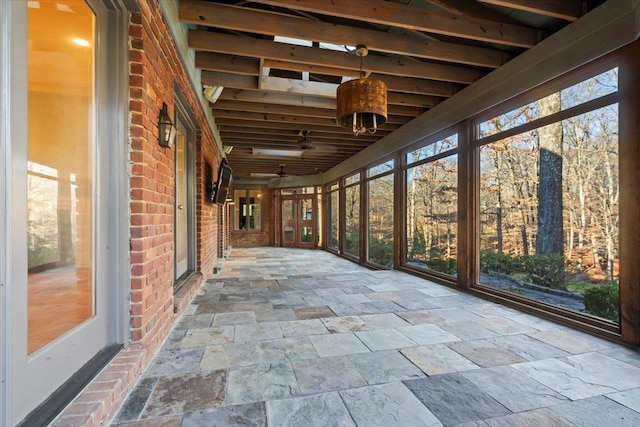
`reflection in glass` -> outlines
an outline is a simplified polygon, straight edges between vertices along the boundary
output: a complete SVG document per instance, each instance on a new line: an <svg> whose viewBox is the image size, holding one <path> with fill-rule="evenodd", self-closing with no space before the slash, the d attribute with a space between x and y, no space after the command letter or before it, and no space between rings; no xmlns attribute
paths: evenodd
<svg viewBox="0 0 640 427"><path fill-rule="evenodd" d="M95 17L84 1L67 0L64 9L54 7L54 2L40 2L41 8L28 7L28 163L27 167L28 265L28 354L38 350L94 315L94 153L95 149L94 124L95 119L94 104ZM86 42L81 45L73 42L74 37L81 38Z"/></svg>
<svg viewBox="0 0 640 427"><path fill-rule="evenodd" d="M178 266L183 262L185 272L187 267L187 209L187 167L186 144L186 135L183 133L182 128L178 128L175 147L176 176L175 181L176 188L175 189L176 207L175 211L176 219L176 259ZM180 276L183 271L177 271L176 275Z"/></svg>
<svg viewBox="0 0 640 427"><path fill-rule="evenodd" d="M374 263L391 268L393 264L393 252L394 202L394 174L389 174L369 181L368 186L369 193L368 202L368 217L369 221L368 240L368 260Z"/></svg>

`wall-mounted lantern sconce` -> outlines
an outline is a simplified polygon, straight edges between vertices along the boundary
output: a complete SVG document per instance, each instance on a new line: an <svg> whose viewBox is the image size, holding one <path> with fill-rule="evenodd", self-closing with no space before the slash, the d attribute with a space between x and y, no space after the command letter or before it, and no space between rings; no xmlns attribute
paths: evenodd
<svg viewBox="0 0 640 427"><path fill-rule="evenodd" d="M163 106L159 116L158 124L159 138L159 145L163 147L171 148L173 145L177 130L172 121L168 113L167 104L163 102Z"/></svg>

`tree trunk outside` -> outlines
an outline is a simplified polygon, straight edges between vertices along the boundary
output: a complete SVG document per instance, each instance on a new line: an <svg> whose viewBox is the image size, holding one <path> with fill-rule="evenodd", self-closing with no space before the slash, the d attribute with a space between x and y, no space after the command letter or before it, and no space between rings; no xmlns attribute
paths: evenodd
<svg viewBox="0 0 640 427"><path fill-rule="evenodd" d="M563 207L562 190L562 161L563 157L562 138L562 125L560 121L539 129L539 150L540 156L538 196L538 230L536 238L536 254L558 254L563 255L563 224L562 211ZM555 93L540 100L541 115L545 116L560 111L560 93Z"/></svg>

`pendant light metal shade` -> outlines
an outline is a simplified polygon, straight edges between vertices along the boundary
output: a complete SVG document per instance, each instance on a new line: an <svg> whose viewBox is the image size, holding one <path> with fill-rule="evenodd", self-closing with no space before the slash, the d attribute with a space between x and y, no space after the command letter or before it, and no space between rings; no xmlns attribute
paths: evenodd
<svg viewBox="0 0 640 427"><path fill-rule="evenodd" d="M355 52L360 58L360 78L343 83L337 89L336 97L337 105L337 125L352 129L355 136L365 133L375 133L378 127L384 124L387 119L387 88L385 83L379 80L366 78L363 69L363 58L369 53L365 45L357 45Z"/></svg>
<svg viewBox="0 0 640 427"><path fill-rule="evenodd" d="M366 133L364 132L374 133L378 127L385 123L387 119L387 88L385 83L379 80L366 78L361 78L346 82L340 85L337 90L337 122L340 126L352 129L355 135Z"/></svg>

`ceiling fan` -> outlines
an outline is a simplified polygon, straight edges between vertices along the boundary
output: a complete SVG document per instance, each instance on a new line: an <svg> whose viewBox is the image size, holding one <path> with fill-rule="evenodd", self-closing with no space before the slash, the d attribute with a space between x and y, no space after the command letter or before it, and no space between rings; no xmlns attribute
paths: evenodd
<svg viewBox="0 0 640 427"><path fill-rule="evenodd" d="M305 151L314 150L316 149L315 145L308 139L309 131L305 130L304 130L300 132L302 136L302 137L298 142L298 146L301 150Z"/></svg>
<svg viewBox="0 0 640 427"><path fill-rule="evenodd" d="M334 146L325 144L317 145L311 140L309 138L310 131L306 130L301 130L299 133L301 136L297 143L298 148L303 151L303 158L306 153L310 154L313 152L319 154L333 153L337 151L337 148Z"/></svg>
<svg viewBox="0 0 640 427"><path fill-rule="evenodd" d="M288 176L286 172L284 170L285 165L284 164L280 164L280 169L278 173L277 174L280 178Z"/></svg>

